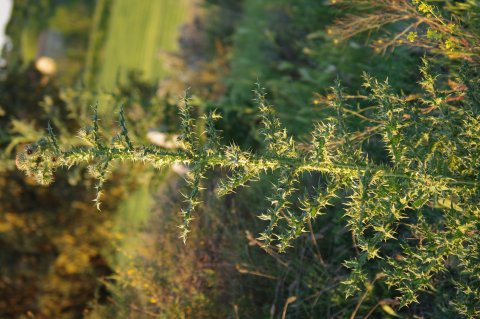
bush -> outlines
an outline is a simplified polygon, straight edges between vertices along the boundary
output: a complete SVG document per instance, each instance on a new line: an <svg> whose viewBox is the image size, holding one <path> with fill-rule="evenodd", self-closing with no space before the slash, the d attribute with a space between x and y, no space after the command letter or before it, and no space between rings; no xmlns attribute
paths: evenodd
<svg viewBox="0 0 480 319"><path fill-rule="evenodd" d="M372 120L379 123L369 136L382 136L382 142L389 155L389 163L374 163L345 124L347 106L341 89L337 84L328 100L338 116L316 126L308 150L301 150L282 126L267 103L260 87L255 92L260 111L266 149L263 153L255 154L242 150L236 145L222 146L213 122L219 116L213 112L205 117L205 141L198 132L187 96L180 107L183 149L170 151L148 146L135 147L129 137L123 111L120 112L120 131L112 144L108 145L99 140L98 118L95 114L92 127L84 131L83 137L91 146L61 150L52 131L47 137L30 146L17 159L18 167L44 184L50 182L56 169L62 166L70 167L82 163L90 163L90 170L99 180L99 197L111 162L117 160L140 161L159 168L179 162L190 166L190 171L187 179L190 191L186 198L186 207L182 212L181 237L186 240L195 207L199 204L200 192L207 170L217 166L232 173L218 186L217 193L224 196L250 181L260 178L262 172L275 172L279 177L270 196L271 207L257 216L268 223L259 238L265 248L275 245L282 252L304 232L309 221L321 214L323 209L342 191L350 199L344 203L348 227L354 235L360 256L344 264L351 269L351 277L345 281L347 296L361 289L371 276L376 276L399 291L400 306L405 306L417 301L420 292L437 286L437 276L449 273L455 285L452 303L460 313L478 314L479 296L476 291L480 274L476 261L478 233L478 168L480 155L477 148L479 132L478 98L474 93L465 95L461 92L445 94L437 88L438 84L425 65L422 69L424 79L421 84L425 91L421 97L413 100L394 93L388 84L366 76L364 86L371 91L367 98L375 108ZM323 185L310 194L302 194L297 191L299 180L304 173L319 172L323 177ZM377 274L367 273L364 268L369 263L376 263Z"/></svg>
<svg viewBox="0 0 480 319"><path fill-rule="evenodd" d="M362 89L355 95L346 94L338 81L329 94L316 96L318 103L327 107L328 117L317 123L306 143L300 144L286 130L267 101L264 89L257 85L255 93L262 148L248 152L234 144L224 144L214 121L221 117L213 111L197 119L189 97L184 98L179 108L183 147L173 150L136 143L132 138L123 108L119 114L119 130L110 143L101 138L98 113L94 112L92 125L81 131L85 145L64 150L51 128L46 137L29 146L17 158L17 166L41 183L51 183L56 169L82 164L89 164L89 172L98 179L96 200L98 204L111 167L115 161L141 162L160 169L179 163L188 166L186 203L181 215L180 236L186 241L198 208L205 197L204 187L223 197L256 180L262 185L272 182L271 192L262 194L257 215L265 224L257 239L248 236L249 243L262 247L290 271L302 269L293 260L308 248L322 268L321 272L313 266L303 270L303 279L287 277L297 289L295 295L288 293L283 311L286 316L290 303L296 303L291 313L312 315L311 311L330 317L332 307L340 317L349 311L352 319L361 310L369 316L380 306L389 315L405 314L415 316L475 318L480 315L480 270L478 266L479 214L479 95L474 14L451 29L443 16L461 10L446 0L439 10L426 2L386 1L379 2L361 1L358 9L368 8L369 15L349 18L338 23L334 33L350 37L349 29L365 30L376 25L367 21L380 21L377 26L396 22L395 14L408 12L408 24L390 28L407 41L429 50L420 70L422 78L414 91L364 74ZM324 221L352 235L353 251L338 249L342 256L329 256L333 264L342 258L349 274L336 270L323 260L311 226L317 221ZM191 295L199 298L185 303L185 311L214 309L202 292L195 289ZM329 304L323 303L321 310L306 306L310 297L305 294L315 288L318 295L326 294ZM330 243L348 243L343 234L337 235L332 231L324 231L327 235L343 237L324 239ZM291 264L285 263L277 253L286 251ZM211 185L212 171L220 176L220 182ZM305 244L305 232L312 233L311 243ZM137 299L144 304L148 291ZM410 35L412 25L421 29ZM249 273L248 269L239 267L240 272ZM317 182L306 182L312 175ZM454 44L447 48L447 40Z"/></svg>

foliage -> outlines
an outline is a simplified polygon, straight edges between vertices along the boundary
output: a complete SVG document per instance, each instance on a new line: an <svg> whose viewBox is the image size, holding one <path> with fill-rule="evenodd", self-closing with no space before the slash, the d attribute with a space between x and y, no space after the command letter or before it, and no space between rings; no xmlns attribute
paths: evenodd
<svg viewBox="0 0 480 319"><path fill-rule="evenodd" d="M478 30L479 26L478 19L480 7L477 1L469 1L458 3L445 0L440 1L406 0L399 1L393 0L385 0L377 1L363 0L354 2L356 7L361 9L358 15L350 15L337 21L336 25L331 30L337 41L350 38L359 33L381 29L386 30L385 26L394 24L398 28L392 33L382 35L371 43L377 52L384 52L388 49L403 45L407 45L424 48L447 56L456 59L474 60L478 59L478 45L479 41Z"/></svg>
<svg viewBox="0 0 480 319"><path fill-rule="evenodd" d="M110 183L104 190L107 197L102 208L108 214L95 214L91 202L93 183L84 166L68 172L61 170L55 174L56 182L51 188L37 187L32 179L20 174L15 168L15 155L18 150L46 135L44 127L61 133L58 140L59 145L82 145L82 141L77 138L78 130L90 117L90 104L97 100L107 104L117 104L124 103L129 106L129 112L123 116L136 123L131 129L132 133L143 136L148 129L156 126L162 120L156 115L164 112L162 101L154 96L155 90L134 76L128 84L118 89L119 95L75 90L70 88L60 89L55 79L46 79L31 65L26 69L16 68L1 69L0 102L2 109L0 120L0 152L1 156L0 171L0 258L4 266L0 272L0 317L11 318L26 318L33 315L39 318L77 318L92 300L103 302L108 294L103 285L99 285L98 279L111 274L112 268L113 243L117 242L119 233L112 220L118 205L125 199L127 194L138 188L145 170L137 166L129 166L127 170L133 172L134 176L129 176L120 169L113 169L111 177L118 181ZM102 138L111 138L110 132L103 132ZM101 109L99 114L108 114L111 110ZM134 140L146 142L146 138ZM148 110L150 117L143 116ZM95 296L95 289L100 292Z"/></svg>
<svg viewBox="0 0 480 319"><path fill-rule="evenodd" d="M13 44L10 48L4 50L5 56L8 61L7 67L11 68L26 67L41 55L51 54L44 44L40 44L39 38L43 32L55 31L59 33L61 38L61 47L66 50L58 50L55 57L58 65L58 79L67 85L75 84L81 71L87 48L86 45L90 28L92 23L90 15L95 2L91 0L83 1L74 0L62 1L40 0L42 1L22 0L14 2L12 17L7 26L7 32L10 36ZM71 21L77 21L73 25Z"/></svg>
<svg viewBox="0 0 480 319"><path fill-rule="evenodd" d="M256 135L255 106L252 102L250 92L252 83L259 79L265 87L282 121L294 136L301 138L308 138L308 133L316 122L330 115L312 96L313 92L325 93L333 81L338 77L349 87L359 87L361 83L361 72L365 71L381 77L388 76L394 87L402 87L405 92L416 90L411 80L417 76L408 66L419 62L418 56L398 50L389 56L382 57L372 54L362 46L362 39L352 39L343 43L335 43L330 40L330 25L344 12L325 1L248 1L244 3L242 15L238 16L237 28L230 38L232 43L228 48L231 53L230 70L225 77L227 88L224 98L217 103L225 118L223 126L226 136L231 137L241 145L249 147L255 144L244 136L254 136L258 142L262 139ZM235 122L235 127L230 127L229 123Z"/></svg>
<svg viewBox="0 0 480 319"><path fill-rule="evenodd" d="M48 191L44 188L35 187L32 180L21 175L15 170L15 153L17 148L40 138L44 133L42 120L49 118L54 122L69 123L71 129L75 130L74 121L66 115L61 107L52 112L40 105L46 100L58 107L66 101L54 81L46 81L31 65L27 69L2 69L2 79L0 83L0 103L4 108L0 123L2 138L0 142L1 159L0 176L0 241L1 251L0 255L3 265L0 275L0 316L7 318L27 318L29 312L40 318L60 317L73 318L93 296L97 276L104 276L109 274L111 270L106 264L104 255L108 250L99 248L104 240L110 236L109 230L111 226L106 216L91 216L85 220L85 214L90 208L88 201L91 181L84 178L81 169L68 174L57 174L57 183ZM118 187L116 192L108 192L114 202L120 200L125 194ZM81 119L82 111L70 104L71 116ZM64 141L68 143L69 127L63 126ZM109 208L113 207L112 203L105 203Z"/></svg>
<svg viewBox="0 0 480 319"><path fill-rule="evenodd" d="M156 88L131 73L131 85L122 85L111 94L55 88L52 79L37 74L12 76L0 99L1 136L3 201L0 222L1 257L8 262L0 277L1 309L11 310L6 317L30 310L37 317L84 316L90 318L147 317L346 318L365 317L474 318L479 315L478 222L478 27L478 5L476 1L255 1L208 0L204 7L208 11L188 28L182 27L179 53L166 55L176 74ZM90 89L99 66L102 43L106 40L109 1L98 1L99 8L89 51L90 66L85 78ZM182 126L181 149L164 149L150 145L144 131L160 125L164 131L177 133ZM33 187L31 179L13 171L15 151L41 137L18 155L17 164L42 182L56 181L51 188ZM172 116L171 96L190 86L197 96L182 100L180 121ZM138 182L143 185L154 173L129 164L130 160L160 168L161 185L152 182L133 192ZM97 203L104 213L91 218L92 180L87 174L97 178ZM171 165L189 167L185 183L165 168ZM258 76L267 89L257 86L253 104L248 90ZM347 92L338 83L329 92L326 88L336 76L354 92ZM427 59L419 75L413 67L424 53ZM147 188L158 189L153 212ZM79 129L91 116L91 106L97 98L91 126ZM177 240L179 224L187 246ZM117 207L126 189L130 199ZM42 82L37 91L27 79ZM116 254L109 251L112 242L119 245ZM360 69L376 76L360 77ZM364 47L362 43L373 43L374 51ZM65 167L72 165L73 172L67 175ZM97 295L92 293L99 276ZM120 129L113 128L112 121L120 123ZM36 290L48 283L48 291ZM146 218L149 225L138 227ZM136 12L146 7L134 5ZM337 25L328 26L338 16ZM119 111L118 120L110 115Z"/></svg>
<svg viewBox="0 0 480 319"><path fill-rule="evenodd" d="M98 62L97 69L89 71L96 72L94 84L96 88L112 90L120 83L125 84L128 79L128 73L132 71L140 71L147 81L158 81L167 76L164 56L168 52L176 49L178 33L177 26L189 16L192 5L185 1L164 0L160 1L144 0L141 5L135 2L121 0L108 3L108 25L98 26L96 32L105 32L105 43L99 52L89 52L90 55L97 55L101 57L101 62ZM100 49L92 46L90 50Z"/></svg>
<svg viewBox="0 0 480 319"><path fill-rule="evenodd" d="M121 110L120 115L120 131L112 144L107 144L99 139L98 119L95 112L92 127L82 135L90 146L72 148L65 151L59 148L53 133L33 144L17 157L17 166L44 184L51 182L54 171L60 167L88 163L99 180L98 187L101 191L111 162L116 160L140 162L161 168L180 161L191 168L186 180L190 190L186 197L186 207L182 212L181 238L186 239L195 209L200 202L200 193L207 169L218 167L231 172L229 177L218 185L217 193L221 195L233 192L236 188L260 177L263 172L277 173L279 177L269 198L272 206L258 216L268 224L259 238L265 248L275 245L282 252L304 232L308 223L322 213L322 209L331 203L341 190L349 195L345 210L346 221L355 238L360 255L344 264L351 269L351 278L345 281L347 296L360 289L370 276L363 269L367 263L376 263L386 276L376 274L400 292L400 305L404 306L416 301L420 291L433 289L436 277L446 272L456 273L458 297L454 298L458 311L469 311L470 316L477 314L479 298L475 291L480 275L475 265L476 252L473 244L478 238L478 151L477 146L479 133L478 98L474 93L463 95L456 106L450 102L456 93L443 94L426 65L422 69L424 79L421 84L425 91L421 98L415 100L393 93L387 82L380 82L366 75L364 85L370 92L368 97L375 109L373 115L379 123L375 133L383 137L383 144L389 155L389 165L373 162L358 143L353 142L345 122L343 90L337 85L332 91L330 106L336 111L336 117L317 125L313 133L309 151L301 150L283 128L266 101L262 89L258 86L255 93L262 120L265 152L256 154L241 150L237 145L222 146L213 124L218 115L213 112L205 116L205 141L201 136L192 117L188 96L184 98L180 107L183 149L170 151L150 146L132 146ZM297 189L301 175L317 171L324 176L324 185L298 202L298 211L291 204L300 196ZM459 297L466 292L469 298Z"/></svg>
<svg viewBox="0 0 480 319"><path fill-rule="evenodd" d="M86 318L142 318L146 316L160 318L226 318L225 306L221 300L221 292L217 286L221 273L216 273L214 256L218 252L208 234L193 233L190 239L198 243L197 249L179 244L177 227L180 217L177 213L182 197L177 191L183 181L172 172L154 195L155 201L163 203L153 207L147 216L149 223L139 228L133 228L130 222L126 223L128 246L119 246L117 258L121 260L115 264L115 273L107 279L102 280L106 285L110 293L110 303L94 302Z"/></svg>

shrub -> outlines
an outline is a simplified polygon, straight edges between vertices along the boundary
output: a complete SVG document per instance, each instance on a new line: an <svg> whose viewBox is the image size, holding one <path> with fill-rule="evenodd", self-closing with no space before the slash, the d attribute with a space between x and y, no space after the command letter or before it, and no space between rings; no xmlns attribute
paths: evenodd
<svg viewBox="0 0 480 319"><path fill-rule="evenodd" d="M448 273L455 290L451 303L459 313L473 317L480 312L478 249L479 152L480 120L478 112L477 82L464 80L464 86L474 90L447 92L439 88L442 84L429 74L427 62L422 69L424 94L416 99L395 93L388 84L366 75L364 87L370 91L367 98L375 109L370 120L378 124L362 140L379 135L389 156L386 163L373 161L356 138L357 132L350 132L345 121L348 105L338 82L327 99L337 116L316 125L307 149L299 147L282 126L259 85L255 91L263 129L265 151L253 154L234 145L223 146L213 122L220 117L214 111L203 118L205 129L200 134L187 95L180 104L183 149L173 151L151 146L134 146L129 136L123 110L119 114L120 131L109 144L100 139L98 116L94 113L92 126L82 131L81 136L90 146L61 149L51 128L47 137L29 146L17 159L17 166L43 184L51 183L56 168L88 163L92 174L98 178L97 204L110 167L116 160L140 162L160 168L179 162L188 165L186 207L182 211L181 238L186 239L207 171L218 166L231 174L217 186L217 194L223 195L262 177L264 172L279 174L270 197L271 206L257 216L268 224L259 237L264 247L276 246L282 252L304 231L308 222L317 217L334 198L343 194L347 196L344 213L359 250L358 258L344 262L351 271L350 278L344 282L347 295L357 292L373 275L398 290L400 305L405 306L417 301L419 292L434 289L439 276ZM301 176L313 172L321 173L324 183L312 193L303 194L298 189ZM365 272L366 264L375 264L376 274Z"/></svg>
<svg viewBox="0 0 480 319"><path fill-rule="evenodd" d="M345 40L363 32L379 30L382 34L371 44L377 52L383 52L401 45L407 45L428 50L451 58L471 61L478 60L479 26L479 3L474 1L468 1L459 3L443 0L439 1L407 0L382 0L378 1L363 0L354 2L359 14L351 14L339 20L330 30L332 35L338 40ZM394 32L382 32L387 30L388 25Z"/></svg>

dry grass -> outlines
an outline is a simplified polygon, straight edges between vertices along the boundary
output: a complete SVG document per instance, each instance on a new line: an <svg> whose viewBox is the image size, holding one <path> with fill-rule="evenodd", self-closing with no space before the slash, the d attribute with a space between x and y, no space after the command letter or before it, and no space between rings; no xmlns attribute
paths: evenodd
<svg viewBox="0 0 480 319"><path fill-rule="evenodd" d="M369 37L375 32L382 29L383 33L370 43L377 53L384 53L388 50L393 50L396 46L405 45L423 48L430 51L443 54L453 59L461 59L472 61L478 59L480 39L478 35L462 27L461 23L453 18L449 20L443 16L439 10L420 1L416 5L407 0L355 0L351 1L342 1L340 5L346 5L359 11L359 14L350 14L338 20L328 31L335 41L344 41L362 33L368 33ZM385 31L385 26L395 26L391 32Z"/></svg>

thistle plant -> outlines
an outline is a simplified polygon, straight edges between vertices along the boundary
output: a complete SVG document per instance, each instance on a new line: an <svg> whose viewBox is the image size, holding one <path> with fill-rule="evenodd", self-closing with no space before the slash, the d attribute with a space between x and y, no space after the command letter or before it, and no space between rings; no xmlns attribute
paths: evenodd
<svg viewBox="0 0 480 319"><path fill-rule="evenodd" d="M343 202L345 221L354 238L359 256L344 263L351 271L349 278L344 281L347 296L359 291L372 276L397 289L400 305L405 306L417 301L419 292L434 289L437 276L449 272L454 278L456 297L453 303L459 313L472 317L480 314L480 269L478 265L479 222L480 118L476 90L478 83L464 80L469 92L445 92L437 88L438 82L425 65L422 69L424 79L421 83L424 92L421 98L413 99L393 91L389 84L365 75L364 88L369 92L366 98L372 106L372 120L379 124L365 138L380 137L379 141L388 153L388 158L381 162L373 161L348 126L345 111L349 106L338 82L327 99L334 115L314 127L308 147L300 146L288 133L268 102L264 91L258 83L254 91L262 128L265 149L256 153L240 149L236 144L225 145L221 141L220 133L215 127L215 122L220 116L213 111L204 116L202 128L194 117L190 98L187 94L180 103L181 135L182 148L171 150L149 145L134 145L131 140L122 108L119 115L119 132L109 144L101 139L96 107L91 124L79 134L89 145L64 149L59 146L53 131L49 128L47 137L27 147L17 158L17 166L42 184L49 184L58 168L87 164L91 173L98 179L96 203L100 205L102 187L107 180L110 167L116 161L140 162L160 169L179 162L190 167L186 182L185 207L181 212L180 236L185 242L202 197L203 184L209 171L219 169L226 175L215 190L221 197L270 173L279 177L272 185L272 192L268 199L271 205L257 215L267 223L265 229L258 237L265 247L274 247L283 252L305 231L308 224L325 211L325 207ZM315 173L324 181L314 192L301 192L301 176ZM365 270L368 263L376 265L377 273L373 274Z"/></svg>
<svg viewBox="0 0 480 319"><path fill-rule="evenodd" d="M338 1L353 6L362 14L352 14L340 19L329 29L329 33L338 41L346 40L360 33L384 30L386 26L395 26L392 34L386 33L376 38L371 44L376 52L383 52L401 45L406 45L423 48L429 51L441 54L453 59L458 59L478 62L478 44L480 40L478 33L478 20L479 4L475 1L467 1L463 3L457 3L449 1L409 0L358 0L354 1Z"/></svg>

